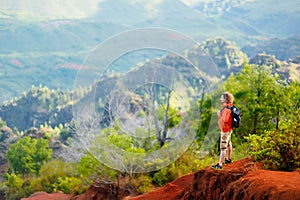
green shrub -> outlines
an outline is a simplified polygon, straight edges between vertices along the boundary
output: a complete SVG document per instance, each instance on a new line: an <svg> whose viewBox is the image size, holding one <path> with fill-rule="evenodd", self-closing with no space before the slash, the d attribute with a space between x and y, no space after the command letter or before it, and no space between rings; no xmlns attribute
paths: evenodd
<svg viewBox="0 0 300 200"><path fill-rule="evenodd" d="M141 174L141 175L137 177L133 180L133 184L134 186L140 194L144 193L149 192L153 189L154 186L153 186L151 177L147 175Z"/></svg>
<svg viewBox="0 0 300 200"><path fill-rule="evenodd" d="M300 167L300 126L299 121L296 120L292 121L280 121L279 129L270 131L265 131L261 136L255 135L249 135L248 137L244 137L250 142L250 154L253 155L255 160L263 163L266 169L288 171L292 171Z"/></svg>
<svg viewBox="0 0 300 200"><path fill-rule="evenodd" d="M248 142L244 142L239 144L238 144L233 147L233 151L231 157L234 160L238 160L246 158L252 155L249 155L249 144Z"/></svg>
<svg viewBox="0 0 300 200"><path fill-rule="evenodd" d="M18 175L13 173L11 174L6 174L6 177L7 179L5 183L6 186L5 191L5 196L7 200L18 200L25 196L25 194L22 188L25 182L21 176L22 175Z"/></svg>
<svg viewBox="0 0 300 200"><path fill-rule="evenodd" d="M43 165L39 173L39 178L37 178L34 182L34 190L36 191L41 188L44 191L49 192L53 192L55 188L55 186L59 184L60 182L59 178L71 177L76 175L75 165L71 163L66 163L60 160L51 160L51 161Z"/></svg>
<svg viewBox="0 0 300 200"><path fill-rule="evenodd" d="M108 167L103 164L92 155L88 153L80 159L76 166L77 174L78 172L82 180L85 184L90 185L96 177L97 178L102 180L111 181L115 181L118 173L119 172L115 170Z"/></svg>
<svg viewBox="0 0 300 200"><path fill-rule="evenodd" d="M72 194L76 195L81 193L87 188L83 188L81 185L81 180L75 177L59 177L58 180L58 185L56 182L54 185L54 191L61 191L65 193L66 194Z"/></svg>
<svg viewBox="0 0 300 200"><path fill-rule="evenodd" d="M162 186L172 181L176 178L177 178L177 173L178 173L175 168L175 164L173 162L170 166L160 169L159 171L154 174L153 179L153 183L159 186Z"/></svg>

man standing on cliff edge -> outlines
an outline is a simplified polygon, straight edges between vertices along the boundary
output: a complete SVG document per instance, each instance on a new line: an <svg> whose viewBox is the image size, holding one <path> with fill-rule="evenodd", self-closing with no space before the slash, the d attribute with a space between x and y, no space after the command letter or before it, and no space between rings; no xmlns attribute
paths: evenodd
<svg viewBox="0 0 300 200"><path fill-rule="evenodd" d="M232 107L233 105L234 98L232 94L228 92L224 92L221 96L221 104L222 108L218 113L218 124L221 131L220 144L220 155L219 162L215 165L212 166L212 168L217 169L222 169L222 165L225 157L225 164L228 164L232 162L231 157L232 149L231 136L233 128L232 127L232 121L231 110L226 108L227 106ZM226 153L227 150L227 155Z"/></svg>

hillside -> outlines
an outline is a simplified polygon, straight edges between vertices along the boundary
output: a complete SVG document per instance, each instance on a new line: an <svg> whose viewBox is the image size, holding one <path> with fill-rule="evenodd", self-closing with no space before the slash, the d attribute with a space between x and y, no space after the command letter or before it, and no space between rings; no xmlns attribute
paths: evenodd
<svg viewBox="0 0 300 200"><path fill-rule="evenodd" d="M262 164L253 162L253 159L246 158L225 166L223 170L214 170L209 167L207 167L194 173L183 176L160 188L148 193L136 196L128 196L130 195L129 191L124 188L121 188L113 184L101 182L95 182L84 194L70 198L70 195L39 193L37 193L28 198L24 198L21 200L41 200L45 198L50 200L59 198L63 200L71 199L74 200L91 200L89 199L100 200L122 199L125 200L174 200L197 199L212 199L210 200L229 199L238 200L243 199L247 200L254 199L260 199L267 198L271 200L284 199L289 199L300 200L300 188L298 184L300 180L299 171L291 172L284 172L263 170Z"/></svg>
<svg viewBox="0 0 300 200"><path fill-rule="evenodd" d="M91 87L95 88L90 91L83 88L79 88L75 91L52 90L45 86L37 87L32 86L30 91L24 92L22 96L16 97L9 102L7 100L0 108L0 117L6 122L9 127L16 127L19 131L23 131L33 126L39 127L42 124L46 123L54 127L60 124L65 124L70 122L72 118L72 108L86 104L86 100L93 98L97 99L101 98L104 103L106 97L114 88L118 80L127 75L119 72L121 71L119 66L124 66L122 61L117 67L113 75L105 76ZM300 71L300 63L296 60L282 61L273 55L261 53L249 58L233 43L227 40L220 38L215 39L208 40L186 51L185 54L186 58L198 64L203 73L201 78L193 72L193 67L184 60L171 54L159 57L148 61L147 65L154 65L174 66L179 73L188 78L189 82L193 84L193 77L197 79L202 79L209 81L213 84L221 76L225 81L231 73L235 74L241 70L245 60L251 64L264 65L271 66L273 74L279 74L282 79L300 81L299 73ZM208 75L216 72L210 72L211 68L207 67L210 63L210 57L215 65L218 66L218 74L214 77ZM135 63L131 61L132 66L127 67L137 70L143 66ZM145 72L135 71L135 79ZM140 60L135 58L133 61L137 62Z"/></svg>
<svg viewBox="0 0 300 200"><path fill-rule="evenodd" d="M59 88L63 90L68 90L72 89L77 73L80 68L83 61L90 51L93 48L100 42L114 34L124 30L123 26L110 23L106 23L91 19L83 20L72 19L60 20L52 20L45 22L26 22L17 20L12 23L11 19L0 19L0 23L1 27L6 27L0 33L0 43L2 44L0 48L0 76L2 81L0 84L0 91L4 93L0 98L1 102L5 101L20 95L32 86L45 85L51 89L55 89Z"/></svg>
<svg viewBox="0 0 300 200"><path fill-rule="evenodd" d="M7 100L0 108L0 117L5 121L9 127L16 127L20 132L33 126L39 127L42 124L46 123L52 126L56 126L60 123L62 124L69 123L72 118L72 106L75 107L81 104L86 104L85 99L93 98L94 94L96 99L102 98L103 103L108 94L112 91L120 77L124 77L128 74L121 73L120 65L124 67L123 60L116 68L112 75L106 76L93 85L92 91L88 91L83 88L79 88L75 91L52 90L45 86L36 87L32 86L30 91L24 92L22 96L16 97L9 102ZM241 67L246 56L235 46L229 41L222 39L216 39L214 40L209 40L190 49L185 52L187 59L199 64L199 68L203 70L207 74L215 73L208 71L212 69L206 66L211 64L210 55L213 59L213 61L219 68L219 73L225 78L229 76L231 72L237 72ZM173 55L169 54L148 61L147 65L152 66L158 65L171 66L173 65L178 72L189 79L192 85L192 77L199 78L195 73L194 68L183 59ZM128 63L133 65L127 68L138 69L143 67L137 64L143 61L133 57L133 62ZM217 74L214 78L202 73L203 78L212 82L218 79ZM137 79L143 72L136 71L133 76ZM66 70L66 78L73 76ZM203 54L205 52L208 54Z"/></svg>
<svg viewBox="0 0 300 200"><path fill-rule="evenodd" d="M300 55L300 37L298 36L292 36L294 37L290 37L281 39L282 38L277 38L267 39L262 41L258 44L257 45L249 44L242 47L241 50L247 54L250 58L255 56L257 54L265 52L267 54L275 55L277 59L284 61L287 61L296 59L296 57Z"/></svg>
<svg viewBox="0 0 300 200"><path fill-rule="evenodd" d="M122 32L138 28L153 27L163 28L180 32L200 42L217 37L221 37L236 43L239 49L245 48L245 53L250 57L263 52L274 55L281 60L295 59L299 51L299 3L295 1L274 1L243 0L215 1L205 0L201 1L175 0L148 1L144 0L135 1L131 0L122 1L94 0L70 2L70 0L62 2L56 0L45 3L45 6L41 6L41 2L34 0L29 0L25 3L5 0L0 4L0 77L2 81L0 85L0 102L19 96L31 86L41 84L53 89L60 88L64 90L71 89L81 64L93 49L102 42L111 37ZM285 42L286 37L290 41L287 46Z"/></svg>
<svg viewBox="0 0 300 200"><path fill-rule="evenodd" d="M28 93L24 93L21 97L15 99L9 103L8 102L1 106L0 111L0 117L6 122L9 127L14 127L21 131L27 130L32 127L38 127L42 124L48 124L54 126L67 123L72 119L71 108L71 102L76 101L76 97L73 93L69 92L63 92L52 90L46 87L32 87ZM73 95L74 99L71 99Z"/></svg>

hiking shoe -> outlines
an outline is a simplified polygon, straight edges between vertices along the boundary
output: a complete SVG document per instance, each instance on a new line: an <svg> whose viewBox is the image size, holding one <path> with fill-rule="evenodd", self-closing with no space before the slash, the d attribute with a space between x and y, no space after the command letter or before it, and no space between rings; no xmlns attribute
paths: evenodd
<svg viewBox="0 0 300 200"><path fill-rule="evenodd" d="M229 164L233 162L232 161L231 159L226 159L225 157L225 164Z"/></svg>
<svg viewBox="0 0 300 200"><path fill-rule="evenodd" d="M219 163L215 164L217 165L210 166L212 167L210 168L217 169L221 170L222 168L221 164L220 166Z"/></svg>

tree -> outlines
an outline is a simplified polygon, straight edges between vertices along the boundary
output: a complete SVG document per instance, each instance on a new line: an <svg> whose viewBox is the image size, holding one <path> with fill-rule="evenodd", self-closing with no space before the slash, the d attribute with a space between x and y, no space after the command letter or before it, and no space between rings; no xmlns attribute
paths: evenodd
<svg viewBox="0 0 300 200"><path fill-rule="evenodd" d="M10 146L6 154L6 156L10 164L10 168L14 173L24 175L32 173L38 173L42 165L47 161L51 159L52 155L52 151L49 147L49 143L48 140L42 139L31 138L28 136L24 136L26 137L21 138L15 143L11 145Z"/></svg>
<svg viewBox="0 0 300 200"><path fill-rule="evenodd" d="M171 105L172 90L164 88L158 84L151 83L147 85L142 89L141 89L136 93L138 94L127 91L128 92L115 91L111 93L106 104L104 108L104 120L101 122L107 127L113 124L118 124L121 129L127 132L136 132L137 127L144 127L148 132L148 139L150 139L151 132L155 131L157 141L161 147L169 140L168 135L168 130L173 127L177 126L181 121L181 116L177 115L180 111Z"/></svg>
<svg viewBox="0 0 300 200"><path fill-rule="evenodd" d="M262 134L265 129L274 129L278 128L278 121L280 117L285 114L286 100L287 102L286 95L287 90L277 77L272 75L270 70L268 67L264 66L251 65L245 64L243 69L236 76L232 75L224 83L226 89L234 95L235 99L235 104L241 109L242 117L242 122L241 127L237 130L241 137L250 133L255 134Z"/></svg>
<svg viewBox="0 0 300 200"><path fill-rule="evenodd" d="M242 117L242 121L241 125L238 129L234 129L233 135L237 142L244 142L244 136L251 134L263 135L266 130L271 131L275 131L281 128L280 125L285 123L281 123L279 122L288 120L295 121L295 120L299 121L299 115L296 111L300 108L299 98L300 100L300 84L295 82L288 84L284 81L280 80L276 74L272 76L272 69L266 66L261 66L245 64L243 69L235 75L232 74L224 83L206 97L203 103L203 110L197 133L197 139L204 142L205 145L208 142L213 142L213 135L204 138L208 127L219 136L219 129L217 123L212 119L217 117L215 108L220 108L219 101L218 101L223 91L229 91L235 96L234 104L238 106L241 110ZM217 145L214 149L218 148L218 143Z"/></svg>
<svg viewBox="0 0 300 200"><path fill-rule="evenodd" d="M182 74L178 72L172 64L168 63L160 64L151 63L151 64L136 68L126 75L113 84L113 90L99 93L89 99L87 98L82 105L73 107L76 135L74 141L74 146L78 151L71 151L82 155L87 151L97 159L110 167L129 174L159 169L161 166L170 164L173 159L177 159L194 137L193 132L189 128L189 124L190 117L187 113L191 106L191 102L195 100L195 91L191 90L190 76L185 77L186 73ZM101 81L96 87L101 88ZM125 147L130 143L130 148ZM103 88L108 85L104 84ZM178 115L181 110L182 114ZM129 136L125 138L124 135Z"/></svg>

